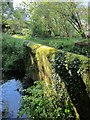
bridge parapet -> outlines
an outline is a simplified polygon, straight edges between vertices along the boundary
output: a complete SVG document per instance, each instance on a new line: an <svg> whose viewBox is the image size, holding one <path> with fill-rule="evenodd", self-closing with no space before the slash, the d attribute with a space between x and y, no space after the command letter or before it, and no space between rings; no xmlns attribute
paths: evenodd
<svg viewBox="0 0 90 120"><path fill-rule="evenodd" d="M56 92L55 89L53 91L49 89L49 85L51 84L53 88L54 83L56 80L60 81L60 83L62 87L62 89L66 89L67 97L69 96L76 109L77 113L79 114L80 118L90 119L89 110L90 112L89 104L90 106L90 58L88 58L82 55L72 54L74 53L65 52L61 50L57 50L54 48L46 46L39 44L33 44L29 42L25 45L26 55L26 71L27 75L35 81L36 80L44 80L48 91L48 94L51 94L52 92ZM63 65L62 63L63 61ZM59 56L60 55L62 56Z"/></svg>

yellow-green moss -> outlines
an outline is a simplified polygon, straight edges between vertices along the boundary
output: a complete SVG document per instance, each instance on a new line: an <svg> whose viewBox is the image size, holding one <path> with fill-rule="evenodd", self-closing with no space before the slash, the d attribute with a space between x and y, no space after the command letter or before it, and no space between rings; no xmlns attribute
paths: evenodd
<svg viewBox="0 0 90 120"><path fill-rule="evenodd" d="M52 64L55 59L56 54L60 52L63 53L64 53L62 50L56 50L55 48L47 47L49 46L44 46L40 44L30 43L28 43L26 48L30 48L30 50L28 49L28 60L26 61L29 61L27 66L29 68L27 69L30 74L30 77L34 80L43 80L45 81L45 85L47 90L45 91L49 91L45 94L56 94L56 91L54 89L54 77L52 77ZM90 58L88 58L82 55L72 54L74 53L65 52L65 61L66 65L66 69L69 70L69 63L73 61L76 58L78 58L80 61L81 62L79 70L80 73L83 81L85 83L87 92L90 97L90 70L88 72L87 68L89 67L90 59ZM63 90L63 87L65 87L65 83L63 82L62 81L61 86ZM78 115L76 108L75 109L75 110ZM51 88L50 86L52 86L52 90Z"/></svg>
<svg viewBox="0 0 90 120"><path fill-rule="evenodd" d="M38 68L38 72L36 69L37 72L36 73L37 74L39 75L35 75L36 76L38 76L38 78L36 79L41 80L45 80L47 86L50 83L52 83L52 74L51 70L52 72L51 61L52 63L55 59L55 57L56 53L60 52L64 52L61 50L56 50L55 48L47 47L49 46L44 46L40 44L31 43L31 42L27 44L27 48L28 47L33 51L28 51L33 53L28 53L30 57L31 61L30 59L32 65L30 65L34 67L34 69ZM88 86L90 86L90 76L87 70L87 69L89 66L88 61L90 64L90 59L82 55L73 54L73 53L66 52L65 55L66 69L68 69L68 67L69 63L75 59L76 58L77 58L81 61L81 65L79 70L82 76L82 78L86 86L86 88L88 92L90 91ZM33 77L34 79L34 76L35 73L33 72L32 71ZM35 54L33 58L32 54Z"/></svg>
<svg viewBox="0 0 90 120"><path fill-rule="evenodd" d="M51 63L49 61L49 56L54 54L56 51L54 48L49 47L45 46L43 46L39 47L36 51L36 57L37 63L39 70L40 81L41 80L45 80L46 85L49 85L47 84L52 82L51 68L52 70L51 65Z"/></svg>

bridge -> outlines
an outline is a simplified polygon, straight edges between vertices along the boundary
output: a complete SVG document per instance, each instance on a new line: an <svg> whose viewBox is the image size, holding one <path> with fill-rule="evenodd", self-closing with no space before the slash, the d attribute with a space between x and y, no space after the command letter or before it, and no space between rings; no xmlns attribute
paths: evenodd
<svg viewBox="0 0 90 120"><path fill-rule="evenodd" d="M45 82L45 87L46 87L48 91L47 95L52 94L52 92L55 92L55 89L52 91L49 89L49 85L52 85L53 88L54 83L56 80L60 81L60 83L62 87L62 89L64 85L67 92L67 94L70 98L73 104L75 112L76 112L78 119L80 118L82 120L89 120L90 118L90 80L90 59L82 55L79 55L67 52L63 52L62 50L57 50L54 48L46 46L32 42L26 42L24 45L25 50L26 64L26 69L27 77L30 78L35 81L36 80L44 80ZM62 62L62 55L64 59L63 60L64 64L62 68L65 68L63 69L59 69L60 65L59 64L59 68L57 65L57 70L54 69L56 68L52 66L55 65L55 61L61 60ZM56 60L56 58L57 54L62 54L61 58L59 55L58 60Z"/></svg>

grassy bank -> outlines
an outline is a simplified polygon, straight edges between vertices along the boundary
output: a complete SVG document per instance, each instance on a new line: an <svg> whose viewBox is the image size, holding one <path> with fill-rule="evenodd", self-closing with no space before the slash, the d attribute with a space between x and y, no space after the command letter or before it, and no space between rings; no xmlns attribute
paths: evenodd
<svg viewBox="0 0 90 120"><path fill-rule="evenodd" d="M52 47L56 48L57 49L62 49L63 51L67 51L78 54L88 56L86 57L90 57L90 47L84 46L83 47L81 46L82 47L75 46L75 43L80 42L88 42L89 41L90 43L90 39L75 38L43 38L31 37L27 37L19 35L13 35L13 37L20 38L22 38L33 42L38 43Z"/></svg>
<svg viewBox="0 0 90 120"><path fill-rule="evenodd" d="M70 46L74 45L75 42L80 41L81 41L81 39L75 38L67 38L69 39L65 38L44 38L32 37L28 37L17 35L13 35L13 37L17 38L21 38L31 41L42 44L50 46L56 48L61 48L62 50L62 48L67 50L67 48L68 50Z"/></svg>

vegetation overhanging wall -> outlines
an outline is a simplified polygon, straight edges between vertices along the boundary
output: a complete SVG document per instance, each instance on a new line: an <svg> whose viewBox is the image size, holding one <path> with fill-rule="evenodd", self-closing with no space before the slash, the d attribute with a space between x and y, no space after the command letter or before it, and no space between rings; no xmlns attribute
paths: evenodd
<svg viewBox="0 0 90 120"><path fill-rule="evenodd" d="M45 82L45 84L48 90L48 94L51 94L51 92L55 92L55 90L51 91L50 92L49 87L50 83L53 87L54 85L55 80L61 80L61 84L64 85L71 100L76 109L77 113L78 112L80 119L90 119L90 113L89 115L90 107L89 109L90 103L90 68L90 59L82 55L79 55L67 52L64 52L60 50L55 50L57 49L53 48L39 44L36 44L29 42L25 44L26 55L26 71L28 78L32 78L34 81L37 80L44 80Z"/></svg>

